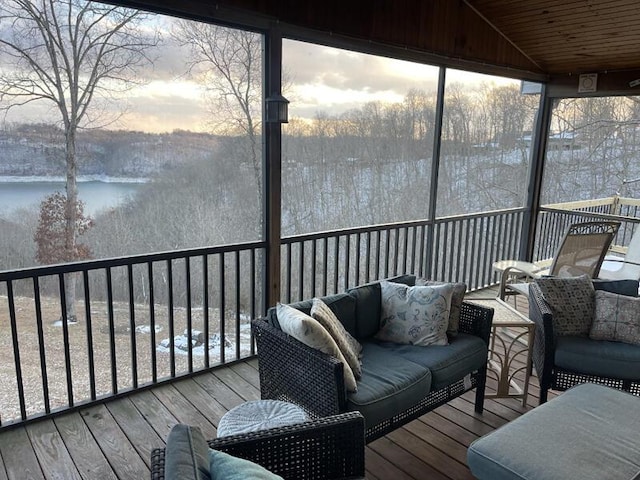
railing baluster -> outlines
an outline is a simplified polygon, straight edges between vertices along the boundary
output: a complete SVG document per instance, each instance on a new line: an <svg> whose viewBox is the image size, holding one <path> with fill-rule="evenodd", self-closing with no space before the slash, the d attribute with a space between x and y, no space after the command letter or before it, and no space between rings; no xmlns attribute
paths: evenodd
<svg viewBox="0 0 640 480"><path fill-rule="evenodd" d="M202 284L203 290L202 292L203 296L203 324L204 346L204 368L209 368L210 364L209 347L210 349L210 333L209 324L210 320L209 309L209 274L208 255L202 255L203 285Z"/></svg>
<svg viewBox="0 0 640 480"><path fill-rule="evenodd" d="M304 300L304 279L305 265L304 261L305 249L305 241L299 243L299 274L298 279L299 277L298 288L298 300Z"/></svg>
<svg viewBox="0 0 640 480"><path fill-rule="evenodd" d="M317 244L318 240L313 238L312 243L312 250L311 259L312 263L311 268L311 291L313 296L316 296L316 281L317 269L316 265L317 259Z"/></svg>
<svg viewBox="0 0 640 480"><path fill-rule="evenodd" d="M167 296L168 304L168 310L169 344L170 377L174 378L176 375L175 348L175 335L174 312L173 287L173 272L171 259L167 259L167 276L168 298Z"/></svg>
<svg viewBox="0 0 640 480"><path fill-rule="evenodd" d="M49 414L51 410L49 392L46 354L44 336L40 289L39 284L39 277L36 276L32 277L34 292L34 298L37 328L38 332L39 353L40 359L40 371L42 384L44 407L45 405L45 413ZM93 400L95 397L95 376L92 376L93 383L92 398ZM90 366L93 359L93 353L91 349L89 352L90 358ZM90 330L90 326L88 325L87 335L89 339ZM9 294L7 298L12 298ZM90 370L90 374L94 371Z"/></svg>
<svg viewBox="0 0 640 480"><path fill-rule="evenodd" d="M16 378L18 393L19 406L22 420L27 418L22 371L21 364L19 344L17 324L15 304L12 281L6 281L11 333L13 347L14 361L16 374Z"/></svg>
<svg viewBox="0 0 640 480"><path fill-rule="evenodd" d="M63 333L63 340L65 364L67 387L68 404L70 407L74 407L73 386L70 353L69 335L68 324L68 314L66 302L66 297L65 274L59 274L58 277L61 296L61 308L62 316L61 320Z"/></svg>
<svg viewBox="0 0 640 480"><path fill-rule="evenodd" d="M333 237L335 242L334 245L334 276L333 289L332 293L337 293L339 274L339 253L340 237L341 236L337 235Z"/></svg>
<svg viewBox="0 0 640 480"><path fill-rule="evenodd" d="M225 322L226 318L225 313L225 302L226 304L225 293L225 254L221 252L219 263L220 287L219 310L219 314L220 318L219 323L220 349L220 363L225 364L225 343L226 335Z"/></svg>
<svg viewBox="0 0 640 480"><path fill-rule="evenodd" d="M251 311L250 309L251 319L256 318L256 292L257 288L254 286L257 286L256 279L256 248L250 250L250 293ZM255 356L255 345L253 331L254 330L250 329L250 354Z"/></svg>
<svg viewBox="0 0 640 480"><path fill-rule="evenodd" d="M133 265L130 263L127 267L128 293L129 293L129 317L131 349L131 356L132 382L134 390L138 388L138 378L137 355L136 332L135 309L135 303L133 283Z"/></svg>
<svg viewBox="0 0 640 480"><path fill-rule="evenodd" d="M87 270L83 270L83 283L84 291L85 315L87 342L87 357L89 378L90 394L91 401L96 399L96 385L95 370L94 357L93 334L90 295L89 276ZM33 286L37 285L36 281Z"/></svg>
<svg viewBox="0 0 640 480"><path fill-rule="evenodd" d="M189 256L185 258L186 304L186 317L187 343L188 369L189 373L193 373L193 323L192 306L191 283L191 261Z"/></svg>
<svg viewBox="0 0 640 480"><path fill-rule="evenodd" d="M366 278L365 283L370 281L371 279L370 275L371 267L371 237L372 233L371 232L367 232L366 247Z"/></svg>
<svg viewBox="0 0 640 480"><path fill-rule="evenodd" d="M350 271L351 241L351 236L346 234L345 238L346 242L345 243L345 265L344 272L345 270L344 279L344 290L346 290L349 286Z"/></svg>
<svg viewBox="0 0 640 480"><path fill-rule="evenodd" d="M117 363L115 339L114 311L113 300L113 296L112 277L111 268L106 268L107 288L107 297L108 319L108 325L110 344L111 373L112 393L116 394L118 393L117 370Z"/></svg>
<svg viewBox="0 0 640 480"><path fill-rule="evenodd" d="M149 283L149 309L150 331L151 364L152 382L156 383L158 378L157 371L157 359L156 336L155 304L154 289L154 281L153 262L147 262Z"/></svg>
<svg viewBox="0 0 640 480"><path fill-rule="evenodd" d="M359 231L356 235L356 254L355 262L356 260L355 269L355 285L360 285L361 274L360 270L362 249L361 246L361 234Z"/></svg>
<svg viewBox="0 0 640 480"><path fill-rule="evenodd" d="M325 235L323 245L324 245L323 252L323 273L324 271L323 280L323 286L322 295L326 297L328 290L328 270L327 272L328 266L328 238Z"/></svg>
<svg viewBox="0 0 640 480"><path fill-rule="evenodd" d="M241 310L240 301L241 292L240 275L240 255L238 251L234 252L235 258L235 296L236 300L235 309L235 328L236 332L235 336L236 344L236 360L239 360L241 358L241 354L240 319L240 308Z"/></svg>
<svg viewBox="0 0 640 480"><path fill-rule="evenodd" d="M287 243L286 252L286 267L285 271L287 272L287 279L286 302L289 303L291 302L292 294L292 270L291 266L292 256L292 251L291 253L292 245Z"/></svg>

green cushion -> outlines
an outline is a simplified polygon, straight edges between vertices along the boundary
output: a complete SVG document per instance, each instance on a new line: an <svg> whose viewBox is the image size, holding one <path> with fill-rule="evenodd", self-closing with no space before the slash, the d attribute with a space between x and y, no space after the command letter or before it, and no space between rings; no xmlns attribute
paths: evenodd
<svg viewBox="0 0 640 480"><path fill-rule="evenodd" d="M414 405L424 398L430 392L431 380L431 374L428 369L399 357L392 352L370 341L363 342L362 376L358 383L358 392L348 394L347 409L360 411L365 418L366 426L373 426Z"/></svg>
<svg viewBox="0 0 640 480"><path fill-rule="evenodd" d="M569 480L635 479L640 469L640 457L637 452L640 441L640 399L628 393L593 384L582 384L567 391L555 398L473 442L467 450L467 463L474 477L480 480Z"/></svg>
<svg viewBox="0 0 640 480"><path fill-rule="evenodd" d="M445 346L428 346L424 347L411 345L402 345L384 342L380 345L402 358L427 368L431 371L432 379L431 390L437 390L464 378L468 374L477 370L485 365L487 360L487 346L480 338L469 334L461 333L450 339L450 344Z"/></svg>
<svg viewBox="0 0 640 480"><path fill-rule="evenodd" d="M254 480L282 480L281 476L272 473L263 467L250 461L232 456L223 452L210 449L209 453L210 471L212 480L245 480L249 479Z"/></svg>
<svg viewBox="0 0 640 480"><path fill-rule="evenodd" d="M350 289L346 292L355 299L355 314L356 322L355 333L350 332L358 339L371 337L379 331L380 327L381 297L380 283L377 281L372 283L364 284ZM415 284L415 275L402 275L388 279L388 281L396 283L402 283L411 286Z"/></svg>
<svg viewBox="0 0 640 480"><path fill-rule="evenodd" d="M570 336L556 338L555 365L564 369L589 374L620 379L636 380L640 379L640 346L617 342L592 340L584 337Z"/></svg>
<svg viewBox="0 0 640 480"><path fill-rule="evenodd" d="M191 479L198 480L210 480L209 469L208 446L199 428L190 426L185 424L177 424L172 429L167 439L165 454L165 480L172 480Z"/></svg>
<svg viewBox="0 0 640 480"><path fill-rule="evenodd" d="M355 336L356 326L356 318L355 313L356 305L353 297L345 293L339 293L321 297L319 297L333 312L350 334ZM299 310L308 315L310 315L313 299L306 300L289 304L290 306ZM275 307L271 307L267 313L267 317L276 328L280 328L277 318Z"/></svg>

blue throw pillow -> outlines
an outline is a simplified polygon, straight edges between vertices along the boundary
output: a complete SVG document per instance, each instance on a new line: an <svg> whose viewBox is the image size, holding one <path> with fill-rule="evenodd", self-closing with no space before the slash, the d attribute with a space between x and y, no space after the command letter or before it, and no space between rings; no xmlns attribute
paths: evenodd
<svg viewBox="0 0 640 480"><path fill-rule="evenodd" d="M620 295L624 295L634 297L638 297L639 281L631 279L615 280L593 279L594 290L601 290Z"/></svg>
<svg viewBox="0 0 640 480"><path fill-rule="evenodd" d="M212 480L245 480L249 479L256 480L283 480L281 476L272 473L263 467L247 460L235 457L220 451L209 449L209 454L210 474Z"/></svg>

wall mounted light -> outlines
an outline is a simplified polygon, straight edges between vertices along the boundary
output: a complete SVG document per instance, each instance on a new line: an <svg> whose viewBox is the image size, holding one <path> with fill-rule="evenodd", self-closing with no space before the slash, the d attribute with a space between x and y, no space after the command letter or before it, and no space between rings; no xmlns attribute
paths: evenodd
<svg viewBox="0 0 640 480"><path fill-rule="evenodd" d="M266 121L270 123L288 123L288 106L289 102L286 98L279 94L273 94L266 98Z"/></svg>

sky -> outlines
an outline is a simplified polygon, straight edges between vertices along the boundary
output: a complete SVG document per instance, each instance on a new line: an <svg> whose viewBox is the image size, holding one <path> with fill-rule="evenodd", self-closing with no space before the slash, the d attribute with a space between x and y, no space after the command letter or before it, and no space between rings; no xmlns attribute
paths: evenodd
<svg viewBox="0 0 640 480"><path fill-rule="evenodd" d="M285 39L283 43L283 59L285 76L289 83L286 95L290 101L290 118L312 119L320 112L335 115L351 109L358 108L371 101L390 102L401 102L408 91L415 89L432 92L436 89L438 73L437 67L380 57ZM211 130L211 111L205 98L205 87L187 74L188 50L178 45L170 33L176 24L170 17L156 16L152 23L161 31L162 45L153 53L155 58L153 66L137 73L143 81L138 86L100 105L110 114L105 117L110 120L99 126L115 129L140 130L153 133L171 132L176 129L206 132ZM13 109L3 119L8 122L33 122L59 120L59 114L50 104L33 104ZM462 83L472 88L482 83L507 84L520 84L516 80L452 70L447 70L447 80Z"/></svg>

